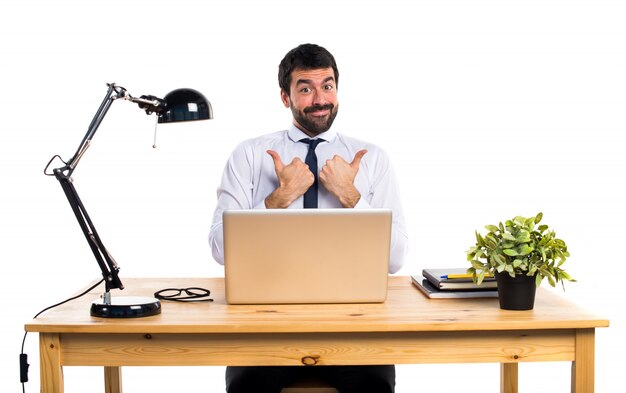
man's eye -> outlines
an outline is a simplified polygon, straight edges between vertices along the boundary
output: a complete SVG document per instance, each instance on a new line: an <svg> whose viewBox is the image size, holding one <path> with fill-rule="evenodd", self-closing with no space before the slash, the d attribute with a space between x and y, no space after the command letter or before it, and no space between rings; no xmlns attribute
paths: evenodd
<svg viewBox="0 0 626 393"><path fill-rule="evenodd" d="M334 88L334 86L332 85L325 85L324 88L326 90L333 90Z"/></svg>
<svg viewBox="0 0 626 393"><path fill-rule="evenodd" d="M302 93L309 93L311 91L310 88L306 87L304 88L303 88L299 91Z"/></svg>

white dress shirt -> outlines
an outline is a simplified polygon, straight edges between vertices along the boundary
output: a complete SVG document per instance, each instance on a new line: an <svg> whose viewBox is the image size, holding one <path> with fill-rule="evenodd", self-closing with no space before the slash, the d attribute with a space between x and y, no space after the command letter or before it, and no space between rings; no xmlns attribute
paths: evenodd
<svg viewBox="0 0 626 393"><path fill-rule="evenodd" d="M209 236L209 241L214 259L220 264L224 264L222 215L224 210L237 209L266 209L264 201L279 185L273 161L267 150L275 150L279 155L286 166L297 156L304 162L309 145L297 141L309 137L293 125L288 130L273 133L245 141L236 147L227 162L217 194L218 199ZM317 136L325 140L315 148L318 159L318 174L326 161L338 155L349 163L360 149L369 150L362 158L354 183L361 196L355 208L388 208L392 210L392 232L389 273L395 273L401 268L408 246L405 221L397 182L387 154L375 145L339 134L332 129ZM318 196L318 208L342 208L339 200L325 189L320 182ZM304 208L302 195L292 203L288 208Z"/></svg>

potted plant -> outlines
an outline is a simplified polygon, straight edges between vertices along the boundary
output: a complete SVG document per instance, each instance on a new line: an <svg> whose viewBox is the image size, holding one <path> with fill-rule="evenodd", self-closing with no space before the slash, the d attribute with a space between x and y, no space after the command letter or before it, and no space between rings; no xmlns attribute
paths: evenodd
<svg viewBox="0 0 626 393"><path fill-rule="evenodd" d="M561 267L569 255L566 243L562 240L556 237L555 232L549 229L548 225L538 225L542 219L543 214L539 212L536 216L528 218L519 216L498 225L488 225L484 227L490 232L483 236L476 230L476 244L467 251L467 258L471 265L467 272L472 274L475 282L480 285L486 275L494 275L498 283L498 291L501 309L528 310L533 308L536 288L546 278L553 288L559 281L564 287L564 281L576 281Z"/></svg>

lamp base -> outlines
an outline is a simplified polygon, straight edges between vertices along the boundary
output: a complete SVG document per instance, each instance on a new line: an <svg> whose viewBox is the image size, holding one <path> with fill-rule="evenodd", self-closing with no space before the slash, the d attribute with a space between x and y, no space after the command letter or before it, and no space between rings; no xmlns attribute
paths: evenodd
<svg viewBox="0 0 626 393"><path fill-rule="evenodd" d="M90 314L95 317L110 318L136 318L157 315L161 313L161 304L156 298L146 297L112 297L110 304L105 304L102 299L92 302Z"/></svg>

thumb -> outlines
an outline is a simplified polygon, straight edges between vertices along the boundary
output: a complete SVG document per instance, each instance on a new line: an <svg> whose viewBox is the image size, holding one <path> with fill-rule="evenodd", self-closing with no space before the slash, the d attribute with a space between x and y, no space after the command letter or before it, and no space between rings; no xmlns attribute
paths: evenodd
<svg viewBox="0 0 626 393"><path fill-rule="evenodd" d="M267 153L272 157L275 167L277 171L281 171L284 166L284 165L281 158L278 153L272 150L267 150Z"/></svg>
<svg viewBox="0 0 626 393"><path fill-rule="evenodd" d="M350 166L357 168L359 167L362 157L368 152L366 149L362 149L356 153L351 163L350 162Z"/></svg>

